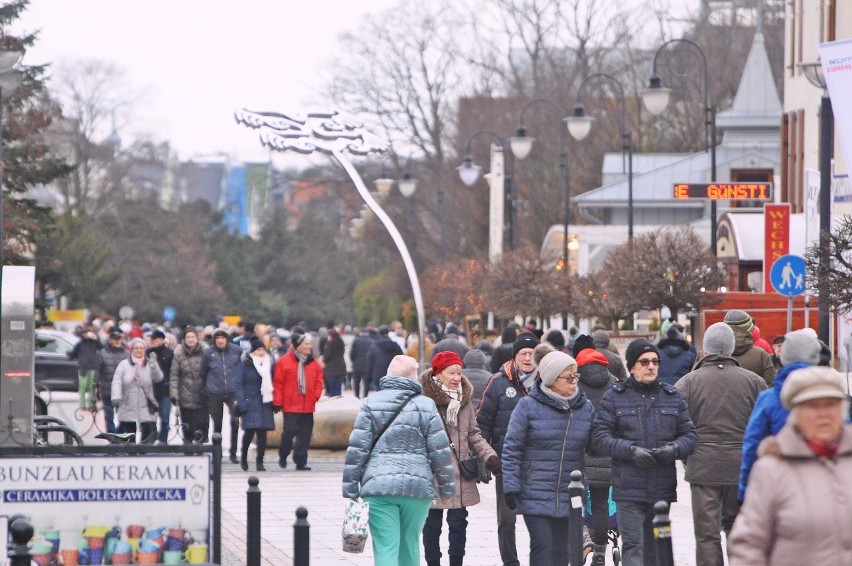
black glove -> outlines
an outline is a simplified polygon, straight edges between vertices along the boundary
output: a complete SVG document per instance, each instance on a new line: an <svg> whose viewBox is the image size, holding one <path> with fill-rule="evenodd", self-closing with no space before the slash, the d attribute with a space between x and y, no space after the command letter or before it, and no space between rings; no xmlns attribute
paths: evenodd
<svg viewBox="0 0 852 566"><path fill-rule="evenodd" d="M272 405L273 414L276 414L280 412L281 411L281 407L276 405Z"/></svg>
<svg viewBox="0 0 852 566"><path fill-rule="evenodd" d="M504 496L507 507L512 510L516 510L518 505L517 499L519 494L518 492L510 492L504 494Z"/></svg>
<svg viewBox="0 0 852 566"><path fill-rule="evenodd" d="M656 448L651 451L657 462L664 464L670 464L675 462L679 456L679 447L673 442L669 442L663 446Z"/></svg>
<svg viewBox="0 0 852 566"><path fill-rule="evenodd" d="M649 450L637 445L635 445L630 448L630 455L632 463L639 468L644 470L655 466L657 462L653 453Z"/></svg>

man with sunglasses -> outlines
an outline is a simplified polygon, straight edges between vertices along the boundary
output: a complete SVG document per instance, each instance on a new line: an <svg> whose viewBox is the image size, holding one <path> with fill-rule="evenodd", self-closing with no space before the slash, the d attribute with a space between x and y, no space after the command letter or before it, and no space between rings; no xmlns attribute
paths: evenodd
<svg viewBox="0 0 852 566"><path fill-rule="evenodd" d="M658 564L652 524L655 503L662 500L669 502L676 501L677 478L675 460L689 456L696 448L697 435L682 394L675 387L658 380L659 352L656 346L644 339L637 339L629 344L625 354L629 376L626 381L614 383L611 389L604 394L594 422L592 434L592 450L596 455L612 457L613 498L616 503L618 527L623 540L623 566L654 566Z"/></svg>

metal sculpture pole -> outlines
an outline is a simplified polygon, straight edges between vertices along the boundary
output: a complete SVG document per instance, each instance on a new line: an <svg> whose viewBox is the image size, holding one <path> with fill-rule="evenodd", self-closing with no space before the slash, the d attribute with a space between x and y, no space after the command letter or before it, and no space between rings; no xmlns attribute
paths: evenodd
<svg viewBox="0 0 852 566"><path fill-rule="evenodd" d="M311 112L304 115L288 115L270 112L257 112L244 109L235 113L236 122L260 131L260 140L263 145L278 151L293 151L307 155L317 151L332 156L347 173L370 210L377 216L389 233L403 260L411 287L418 319L418 353L420 362L425 364L425 313L420 285L412 258L405 242L395 224L372 196L346 153L362 155L385 152L388 144L365 129L362 123L354 117L335 111Z"/></svg>

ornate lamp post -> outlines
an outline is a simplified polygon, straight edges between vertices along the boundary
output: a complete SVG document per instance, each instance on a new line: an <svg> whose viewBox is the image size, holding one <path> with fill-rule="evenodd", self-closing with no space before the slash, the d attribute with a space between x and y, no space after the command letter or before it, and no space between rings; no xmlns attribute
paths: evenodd
<svg viewBox="0 0 852 566"><path fill-rule="evenodd" d="M834 122L832 104L827 90L821 62L817 60L816 62L798 64L805 76L812 85L821 89L819 159L820 175L819 206L820 220L819 224L820 268L821 280L817 282L818 296L818 336L824 343L829 344L830 336L830 323L829 319L830 305L829 293L824 283L824 279L830 268L830 259L828 251L831 226L831 163L834 150L833 146Z"/></svg>
<svg viewBox="0 0 852 566"><path fill-rule="evenodd" d="M15 69L22 58L24 54L24 50L14 49L8 50L4 49L0 49L0 163L3 167L0 167L0 270L1 272L4 259L5 243L5 238L3 184L3 171L5 168L3 161L3 151L4 141L2 133L3 127L3 97L4 91L13 90L21 81L23 74Z"/></svg>
<svg viewBox="0 0 852 566"><path fill-rule="evenodd" d="M633 184L633 157L632 132L628 127L626 111L626 106L623 87L619 80L613 76L606 73L595 73L585 78L578 89L577 99L572 116L566 118L568 130L573 138L580 141L586 138L590 132L594 118L585 115L583 100L584 88L589 83L595 80L604 81L611 85L617 92L621 110L619 125L621 135L623 142L623 154L627 153L628 197L628 242L632 244L634 231Z"/></svg>
<svg viewBox="0 0 852 566"><path fill-rule="evenodd" d="M262 144L276 151L293 151L307 155L317 151L331 156L341 165L355 185L359 193L369 208L379 219L388 231L403 260L412 290L418 319L418 332L421 337L425 336L425 314L421 289L413 261L405 242L391 219L370 193L347 154L363 156L372 152L383 153L387 148L387 143L367 131L358 119L336 111L312 112L302 115L288 115L272 112L256 112L243 109L236 112L235 117L237 122L248 127L260 130L260 139ZM419 360L425 363L425 339L419 341Z"/></svg>
<svg viewBox="0 0 852 566"><path fill-rule="evenodd" d="M709 85L707 60L703 51L697 43L685 38L678 38L667 41L658 48L653 59L653 66L648 88L641 92L643 102L647 110L655 115L661 114L668 104L672 90L663 86L657 71L658 58L661 52L671 45L677 44L684 48L691 47L699 56L702 68L703 95L705 126L705 152L709 150L711 158L711 182L716 182L716 152L717 140L716 117L716 108L708 104L708 89ZM714 256L717 254L717 205L716 200L710 200L711 242L711 250Z"/></svg>
<svg viewBox="0 0 852 566"><path fill-rule="evenodd" d="M489 201L489 258L492 263L497 262L502 254L504 215L504 204L508 198L510 207L509 224L509 249L514 251L514 197L512 180L513 170L512 172L511 160L503 170L491 171L489 175L503 175L503 185L498 196L493 189ZM508 158L509 149L507 141L493 130L481 130L472 134L467 140L463 164L457 168L461 180L466 186L471 187L478 181L482 168L474 163L471 153L471 146L474 139L480 136L490 136L498 142L504 159Z"/></svg>

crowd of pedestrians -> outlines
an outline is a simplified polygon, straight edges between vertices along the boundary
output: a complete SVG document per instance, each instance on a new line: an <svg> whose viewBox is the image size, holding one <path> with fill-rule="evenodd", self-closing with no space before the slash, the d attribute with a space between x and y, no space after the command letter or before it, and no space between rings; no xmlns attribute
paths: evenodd
<svg viewBox="0 0 852 566"><path fill-rule="evenodd" d="M444 555L452 566L464 564L469 507L479 504L482 482L494 483L498 542L494 558L505 566L519 566L521 553L514 534L518 514L530 533L529 563L541 566L566 564L569 555L570 473L581 470L586 488L583 555L594 566L604 565L610 542L619 542L624 566L659 565L652 521L655 502L677 502L677 460L682 460L691 496L697 565L764 564L844 563L851 555L845 534L852 525L845 501L852 489L852 447L848 396L836 371L827 367L832 355L811 329L796 330L766 343L748 312L732 309L720 322L703 329L701 345L692 345L676 321L666 320L658 341L631 340L622 353L611 344L609 332L549 331L511 323L497 336L467 338L457 325L448 324L444 331L405 335L399 323L355 329L334 326L310 332L300 325L281 332L247 322L236 329L188 327L175 334L154 328L131 335L118 327L79 329L82 339L69 356L79 361L79 405L92 409L97 394L109 432L136 433L146 442L168 442L170 428L178 428L182 442L208 442L210 432L222 432L225 410L231 420L230 460L248 470L250 444L255 443L255 469L263 472L268 432L275 429L275 414L281 412L284 425L278 448L278 466L310 471L308 455L319 398L337 398L348 390L363 401L349 441L343 480L343 497L367 500L376 565L417 565L422 552L428 566L439 566ZM446 523L449 546L441 549L441 533ZM422 338L427 359L416 360Z"/></svg>

